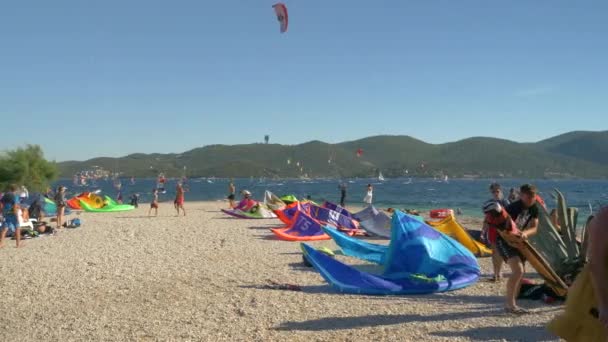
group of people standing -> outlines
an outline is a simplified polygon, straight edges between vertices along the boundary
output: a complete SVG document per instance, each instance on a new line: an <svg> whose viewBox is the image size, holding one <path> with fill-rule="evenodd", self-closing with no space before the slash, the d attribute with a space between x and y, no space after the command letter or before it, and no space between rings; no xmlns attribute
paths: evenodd
<svg viewBox="0 0 608 342"><path fill-rule="evenodd" d="M373 203L373 188L372 184L368 184L366 188L366 190L365 194L363 198L363 203L370 205ZM347 186L344 182L339 185L340 195L340 200L339 202L340 206L345 207L347 191Z"/></svg>
<svg viewBox="0 0 608 342"><path fill-rule="evenodd" d="M514 196L517 192L511 191L509 198L505 199L500 185L495 183L490 186L492 198L484 203L483 209L485 216L483 232L487 241L493 249L493 267L494 273L492 281L501 281L501 271L503 263L507 263L511 271L506 287L505 310L510 313L527 315L528 311L517 306L516 301L524 274L524 267L525 259L513 240L526 241L538 231L540 213L544 208L544 203L534 185L525 184L520 187L518 199ZM585 257L588 262L571 286L572 297L569 295L566 301L566 313L576 311L576 307L581 305L579 301L584 296L591 296L594 300L592 311L580 315L568 316L559 316L551 322L552 331L569 340L575 336L585 336L585 332L575 331L579 325L575 320L580 320L580 326L584 325L588 314L592 314L602 327L601 340L605 340L608 336L608 206L604 206L592 217L588 224L589 242L588 251ZM569 322L570 327L559 327L554 324ZM591 286L582 286L588 280ZM507 239L505 234L515 234ZM553 215L551 220L556 221Z"/></svg>
<svg viewBox="0 0 608 342"><path fill-rule="evenodd" d="M176 211L178 217L180 214L180 210L183 214L183 216L186 216L186 211L184 206L185 200L185 193L186 191L181 183L178 183L176 187L176 193L174 201L174 207ZM154 211L154 216L158 216L159 202L159 188L154 188L152 194L152 199L148 213L148 217L152 215L152 211Z"/></svg>
<svg viewBox="0 0 608 342"><path fill-rule="evenodd" d="M48 232L54 233L63 227L65 208L67 205L65 197L65 192L67 188L63 186L58 186L54 194L49 187L44 194L34 194L35 198L30 199L30 194L25 186L19 187L13 184L8 186L0 199L0 211L2 215L2 222L0 226L0 248L4 246L4 241L9 231L14 235L16 242L16 248L23 247L21 229L26 226L30 228L29 223L30 218L35 218L38 222L42 222L44 215L43 207L45 202L45 198L54 202L56 206L56 229L48 229L44 227L45 231L39 231L39 233ZM30 203L24 205L28 199Z"/></svg>
<svg viewBox="0 0 608 342"><path fill-rule="evenodd" d="M498 183L494 183L489 186L492 198L484 203L483 209L484 215L484 225L482 233L493 251L492 259L494 275L491 280L495 282L501 281L501 271L503 263L507 264L511 270L511 274L507 280L505 304L505 310L509 313L521 315L529 312L517 306L516 301L524 274L524 265L525 259L519 249L513 246L513 240L523 242L537 233L540 211L538 191L534 185L528 184L521 185L518 198L513 196L515 192L511 190L510 199L505 199L501 187ZM506 234L511 234L512 239L507 241Z"/></svg>

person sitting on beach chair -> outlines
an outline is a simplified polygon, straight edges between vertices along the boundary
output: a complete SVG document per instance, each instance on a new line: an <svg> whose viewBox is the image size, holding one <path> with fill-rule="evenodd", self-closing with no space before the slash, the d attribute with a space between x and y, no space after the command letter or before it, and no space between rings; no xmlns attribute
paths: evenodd
<svg viewBox="0 0 608 342"><path fill-rule="evenodd" d="M236 209L246 212L249 212L253 207L257 205L257 202L251 198L252 193L247 190L243 190L242 192L243 198L235 208Z"/></svg>

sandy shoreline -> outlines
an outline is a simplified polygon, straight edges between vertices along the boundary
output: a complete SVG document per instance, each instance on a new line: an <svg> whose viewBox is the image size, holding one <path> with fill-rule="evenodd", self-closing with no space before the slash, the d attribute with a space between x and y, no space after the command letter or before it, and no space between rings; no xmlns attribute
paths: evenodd
<svg viewBox="0 0 608 342"><path fill-rule="evenodd" d="M82 214L83 228L62 231L58 236L30 240L24 249L14 249L14 241L7 241L6 247L0 250L0 277L2 324L0 340L57 340L66 341L89 340L130 340L147 341L168 340L285 341L369 340L434 341L553 341L543 327L561 307L523 300L522 306L533 309L535 314L523 317L506 316L502 312L503 284L480 282L466 289L437 295L397 297L352 296L335 293L314 270L303 267L299 244L275 240L267 229L280 226L278 220L241 220L228 218L218 210L226 205L222 202L185 203L189 216L176 218L170 204L162 203L159 218L147 218L147 204L132 212L109 214ZM301 285L303 292L264 289L268 280ZM490 273L490 259L479 259L485 276ZM332 240L313 244L335 248ZM463 221L466 226L478 224L475 219Z"/></svg>

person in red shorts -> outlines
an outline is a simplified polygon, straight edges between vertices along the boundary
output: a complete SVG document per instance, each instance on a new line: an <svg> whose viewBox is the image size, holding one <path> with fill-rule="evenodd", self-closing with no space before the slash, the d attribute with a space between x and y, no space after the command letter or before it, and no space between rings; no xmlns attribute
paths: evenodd
<svg viewBox="0 0 608 342"><path fill-rule="evenodd" d="M184 189L181 183L178 183L176 189L176 197L174 202L175 208L177 212L177 216L179 216L180 212L180 208L183 212L184 216L186 216L186 212L184 206L184 200L185 202L184 193Z"/></svg>
<svg viewBox="0 0 608 342"><path fill-rule="evenodd" d="M158 190L156 187L153 191L153 197L152 202L151 202L149 211L148 216L151 216L151 213L154 208L155 212L155 216L159 215L158 214Z"/></svg>

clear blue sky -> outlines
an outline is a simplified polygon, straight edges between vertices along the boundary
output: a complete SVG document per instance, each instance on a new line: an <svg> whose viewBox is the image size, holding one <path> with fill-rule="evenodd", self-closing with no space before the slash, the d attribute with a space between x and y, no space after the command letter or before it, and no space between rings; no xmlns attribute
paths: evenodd
<svg viewBox="0 0 608 342"><path fill-rule="evenodd" d="M290 13L289 33L281 35L271 7L273 1L251 0L221 1L187 0L21 1L5 2L0 10L0 150L28 143L41 144L49 158L60 160L122 155L134 152L179 152L211 143L233 144L260 141L268 133L274 143L297 143L315 139L334 143L379 134L406 134L435 143L482 135L530 142L575 129L607 130L608 70L608 1L511 1L301 0L285 1Z"/></svg>

